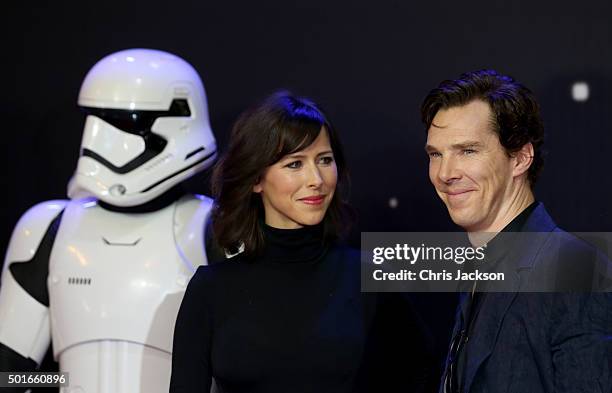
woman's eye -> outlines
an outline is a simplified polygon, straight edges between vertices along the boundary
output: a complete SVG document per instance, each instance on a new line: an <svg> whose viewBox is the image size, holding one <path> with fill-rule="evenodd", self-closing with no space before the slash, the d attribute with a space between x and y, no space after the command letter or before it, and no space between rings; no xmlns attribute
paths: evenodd
<svg viewBox="0 0 612 393"><path fill-rule="evenodd" d="M324 165L329 165L333 163L334 162L334 158L331 156L320 157L320 163Z"/></svg>
<svg viewBox="0 0 612 393"><path fill-rule="evenodd" d="M302 162L298 160L299 161L293 161L284 166L291 169L297 169L301 167L302 166Z"/></svg>

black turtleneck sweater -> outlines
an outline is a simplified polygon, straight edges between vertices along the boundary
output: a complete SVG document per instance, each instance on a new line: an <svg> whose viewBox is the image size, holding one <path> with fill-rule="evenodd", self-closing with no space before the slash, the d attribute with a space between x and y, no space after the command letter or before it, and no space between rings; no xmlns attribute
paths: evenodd
<svg viewBox="0 0 612 393"><path fill-rule="evenodd" d="M218 391L227 393L248 392L264 392L269 393L385 391L421 391L431 363L430 350L422 328L410 306L401 297L360 293L360 259L357 251L324 243L320 226L283 230L264 226L266 250L260 257L248 258L239 255L224 262L198 268L187 289L176 321L170 393L209 392L212 378L216 380Z"/></svg>

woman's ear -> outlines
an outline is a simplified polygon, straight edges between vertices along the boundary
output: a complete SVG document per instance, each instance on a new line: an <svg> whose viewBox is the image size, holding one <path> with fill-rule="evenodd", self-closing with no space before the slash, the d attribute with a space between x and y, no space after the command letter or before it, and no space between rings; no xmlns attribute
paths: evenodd
<svg viewBox="0 0 612 393"><path fill-rule="evenodd" d="M261 184L261 179L260 177L256 180L256 184L253 187L253 192L257 193L261 193L263 190L263 188Z"/></svg>

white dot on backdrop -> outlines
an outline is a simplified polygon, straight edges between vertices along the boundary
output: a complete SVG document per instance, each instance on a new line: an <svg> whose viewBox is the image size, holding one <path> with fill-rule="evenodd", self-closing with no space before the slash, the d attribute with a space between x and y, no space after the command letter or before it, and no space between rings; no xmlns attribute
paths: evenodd
<svg viewBox="0 0 612 393"><path fill-rule="evenodd" d="M586 82L580 81L579 82L575 82L572 86L571 92L573 100L579 102L583 102L588 100L589 96L589 86Z"/></svg>
<svg viewBox="0 0 612 393"><path fill-rule="evenodd" d="M397 198L395 197L393 197L389 199L388 203L390 208L394 209L397 208L399 203Z"/></svg>

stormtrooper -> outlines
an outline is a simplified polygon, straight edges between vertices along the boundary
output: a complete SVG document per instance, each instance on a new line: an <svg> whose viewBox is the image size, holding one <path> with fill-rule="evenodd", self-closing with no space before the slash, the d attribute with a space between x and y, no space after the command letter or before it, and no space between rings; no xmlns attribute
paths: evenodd
<svg viewBox="0 0 612 393"><path fill-rule="evenodd" d="M98 62L84 78L77 103L87 115L77 167L68 187L69 200L48 201L34 206L22 216L13 232L4 262L0 291L0 371L34 370L41 362L50 344L61 371L69 372L69 386L61 389L62 393L168 392L174 323L187 283L197 267L207 263L204 240L205 223L213 206L210 198L182 193L180 187L183 181L210 166L216 158L216 143L209 124L205 91L197 72L184 60L172 54L156 50L132 49L111 54Z"/></svg>

